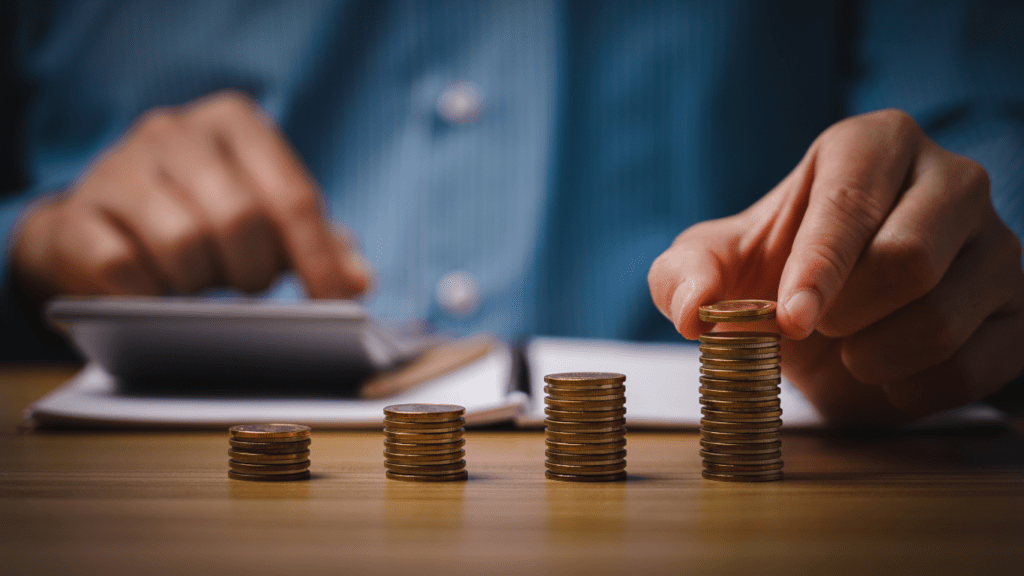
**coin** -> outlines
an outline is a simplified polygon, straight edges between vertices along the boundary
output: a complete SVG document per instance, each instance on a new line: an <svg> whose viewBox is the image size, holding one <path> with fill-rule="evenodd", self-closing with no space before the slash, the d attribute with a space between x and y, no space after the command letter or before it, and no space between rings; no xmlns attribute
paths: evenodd
<svg viewBox="0 0 1024 576"><path fill-rule="evenodd" d="M229 438L229 445L232 447L244 452L251 452L267 454L270 453L292 453L304 451L310 446L311 440L307 438L303 440L288 442L253 442L241 440L234 438Z"/></svg>
<svg viewBox="0 0 1024 576"><path fill-rule="evenodd" d="M704 375L715 379L741 381L771 380L775 380L779 378L781 374L781 369L777 367L768 369L756 370L738 370L709 368L702 366L699 370Z"/></svg>
<svg viewBox="0 0 1024 576"><path fill-rule="evenodd" d="M711 399L734 400L739 401L748 399L756 401L763 398L777 398L781 390L777 386L771 387L767 390L757 391L752 392L744 390L719 390L702 386L698 389L703 398Z"/></svg>
<svg viewBox="0 0 1024 576"><path fill-rule="evenodd" d="M615 410L584 412L557 410L546 407L544 411L549 419L565 422L605 422L617 420L623 418L627 412L625 408Z"/></svg>
<svg viewBox="0 0 1024 576"><path fill-rule="evenodd" d="M782 410L776 410L754 413L728 412L712 410L702 407L701 412L706 418L724 422L767 422L779 418L782 414Z"/></svg>
<svg viewBox="0 0 1024 576"><path fill-rule="evenodd" d="M416 444L393 442L385 440L384 444L385 448L388 452L405 454L419 454L428 455L449 454L458 451L464 447L466 443L465 439L461 438L450 442L430 444Z"/></svg>
<svg viewBox="0 0 1024 576"><path fill-rule="evenodd" d="M547 462L545 464L547 470L557 474L570 475L605 475L625 470L627 462L623 461L621 463L601 465L566 465Z"/></svg>
<svg viewBox="0 0 1024 576"><path fill-rule="evenodd" d="M700 360L702 365L709 368L745 371L760 370L773 368L779 366L778 357L763 359L747 360L749 359L718 359L705 357L701 356Z"/></svg>
<svg viewBox="0 0 1024 576"><path fill-rule="evenodd" d="M626 431L624 427L619 430L611 432L593 433L571 432L561 432L549 430L545 430L545 437L553 441L580 444L597 444L620 441L625 435Z"/></svg>
<svg viewBox="0 0 1024 576"><path fill-rule="evenodd" d="M777 462L769 464L725 464L706 462L702 463L705 469L714 472L732 474L757 474L776 471L782 469L783 465L781 460Z"/></svg>
<svg viewBox="0 0 1024 576"><path fill-rule="evenodd" d="M703 387L714 390L742 392L761 392L777 388L781 383L781 377L774 380L757 381L751 382L722 380L700 376L699 380Z"/></svg>
<svg viewBox="0 0 1024 576"><path fill-rule="evenodd" d="M427 422L442 422L458 420L464 416L465 408L455 405L433 404L401 404L384 407L385 417L389 420L399 422L412 422L416 423Z"/></svg>
<svg viewBox="0 0 1024 576"><path fill-rule="evenodd" d="M779 408L780 401L777 397L770 400L726 400L710 398L700 398L700 403L706 406L710 409L731 412L739 412L754 413L774 410Z"/></svg>
<svg viewBox="0 0 1024 576"><path fill-rule="evenodd" d="M385 431L384 435L387 441L398 443L417 444L436 444L447 443L463 437L464 429L460 427L459 431L451 432L426 434L406 432L397 432Z"/></svg>
<svg viewBox="0 0 1024 576"><path fill-rule="evenodd" d="M721 332L713 332L702 334L699 338L701 344L715 346L727 346L733 348L763 348L776 346L781 338L779 334L771 332L758 332L725 331Z"/></svg>
<svg viewBox="0 0 1024 576"><path fill-rule="evenodd" d="M762 443L779 441L779 432L751 433L721 432L716 432L702 429L699 432L701 438L717 442L738 443Z"/></svg>
<svg viewBox="0 0 1024 576"><path fill-rule="evenodd" d="M612 432L621 428L625 425L626 420L624 418L607 422L561 422L548 419L544 420L546 428L553 431L566 432L585 432L589 433L608 432Z"/></svg>
<svg viewBox="0 0 1024 576"><path fill-rule="evenodd" d="M569 373L559 373L546 375L544 378L545 383L561 387L572 388L586 388L597 385L604 385L613 384L620 385L625 382L627 376L616 373L587 372L573 372Z"/></svg>
<svg viewBox="0 0 1024 576"><path fill-rule="evenodd" d="M571 482L604 482L623 481L627 479L627 473L624 471L614 474L606 475L571 475L555 473L546 469L545 474L546 479Z"/></svg>
<svg viewBox="0 0 1024 576"><path fill-rule="evenodd" d="M618 442L598 443L581 443L559 442L545 439L545 446L550 451L562 454L588 454L586 455L610 454L615 453L624 449L626 445L626 439L624 438Z"/></svg>
<svg viewBox="0 0 1024 576"><path fill-rule="evenodd" d="M459 450L454 452L443 454L406 454L389 452L385 450L383 454L386 461L389 461L400 464L422 465L445 464L455 463L464 459L465 454L465 450Z"/></svg>
<svg viewBox="0 0 1024 576"><path fill-rule="evenodd" d="M386 477L390 479L413 482L437 482L460 481L468 479L468 471L464 470L452 474L440 475L413 475L397 473L387 470Z"/></svg>
<svg viewBox="0 0 1024 576"><path fill-rule="evenodd" d="M558 464L610 464L625 460L627 451L623 449L612 453L598 455L588 454L563 454L549 450L544 451L547 461Z"/></svg>
<svg viewBox="0 0 1024 576"><path fill-rule="evenodd" d="M239 472L250 474L266 474L270 475L277 474L286 474L293 473L308 469L310 462L309 460L288 464L251 464L229 460L229 465L232 470Z"/></svg>
<svg viewBox="0 0 1024 576"><path fill-rule="evenodd" d="M775 425L767 427L753 427L756 425L749 425L739 428L732 428L709 422L710 423L703 424L701 429L712 432L731 433L749 434L764 433L777 433L781 431L781 426Z"/></svg>
<svg viewBox="0 0 1024 576"><path fill-rule="evenodd" d="M700 344L699 350L703 358L734 359L746 359L750 360L759 359L780 359L780 348L777 344L759 348L738 348L730 346L720 346Z"/></svg>
<svg viewBox="0 0 1024 576"><path fill-rule="evenodd" d="M457 431L462 428L465 422L465 418L459 418L459 419L446 422L407 422L384 420L384 429L389 431L406 432L431 433L441 433Z"/></svg>
<svg viewBox="0 0 1024 576"><path fill-rule="evenodd" d="M777 419L765 422L752 422L748 421L738 422L723 422L705 418L700 419L701 425L710 429L732 430L755 429L765 429L780 428L783 423L781 419Z"/></svg>
<svg viewBox="0 0 1024 576"><path fill-rule="evenodd" d="M623 385L617 385L606 388L562 388L546 385L543 390L546 394L563 399L571 399L575 398L582 399L592 399L595 397L605 396L624 397L626 387Z"/></svg>
<svg viewBox="0 0 1024 576"><path fill-rule="evenodd" d="M767 300L731 300L698 307L698 313L701 320L709 322L746 322L774 318L776 311L776 302Z"/></svg>
<svg viewBox="0 0 1024 576"><path fill-rule="evenodd" d="M248 424L232 426L229 430L230 435L235 438L258 440L264 442L287 442L304 439L310 436L311 430L308 426L289 424Z"/></svg>
<svg viewBox="0 0 1024 576"><path fill-rule="evenodd" d="M781 441L751 444L730 442L724 442L712 441L701 438L699 441L701 447L707 451L724 454L763 454L777 452L781 447Z"/></svg>
<svg viewBox="0 0 1024 576"><path fill-rule="evenodd" d="M624 404L625 398L624 394L604 395L576 396L567 396L554 393L547 393L547 399L570 401L601 402L616 401Z"/></svg>
<svg viewBox="0 0 1024 576"><path fill-rule="evenodd" d="M308 460L310 453L308 450L295 453L277 453L267 454L244 452L228 450L229 459L239 462L257 464L277 464L296 463Z"/></svg>
<svg viewBox="0 0 1024 576"><path fill-rule="evenodd" d="M781 461L781 450L763 454L724 454L711 452L701 449L700 454L704 462L713 462L727 464L769 464L777 461Z"/></svg>
<svg viewBox="0 0 1024 576"><path fill-rule="evenodd" d="M758 476L756 475L738 475L732 474L716 473L706 470L702 470L702 477L706 479L734 482L764 482L782 480L783 476L783 472L772 473Z"/></svg>
<svg viewBox="0 0 1024 576"><path fill-rule="evenodd" d="M461 460L455 463L430 465L411 465L391 462L386 460L384 463L385 468L389 471L400 474L417 475L445 475L452 474L465 469L466 464L466 460Z"/></svg>
<svg viewBox="0 0 1024 576"><path fill-rule="evenodd" d="M600 412L619 409L623 407L625 403L625 398L608 401L588 401L566 400L559 400L546 397L545 404L552 409L575 412Z"/></svg>
<svg viewBox="0 0 1024 576"><path fill-rule="evenodd" d="M305 470L297 473L291 474L268 475L260 474L252 474L237 472L229 469L228 474L229 478L237 480L264 482L273 482L303 480L309 479L311 475L309 470Z"/></svg>

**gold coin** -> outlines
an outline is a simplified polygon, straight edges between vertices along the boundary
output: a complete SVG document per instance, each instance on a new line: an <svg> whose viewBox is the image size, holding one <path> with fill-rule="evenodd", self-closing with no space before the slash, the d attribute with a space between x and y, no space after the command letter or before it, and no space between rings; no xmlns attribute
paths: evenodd
<svg viewBox="0 0 1024 576"><path fill-rule="evenodd" d="M462 438L464 434L464 428L460 428L458 431L452 432L427 434L415 433L384 431L385 439L390 442L412 444L436 444L447 443Z"/></svg>
<svg viewBox="0 0 1024 576"><path fill-rule="evenodd" d="M431 465L412 465L396 463L385 461L384 465L387 470L398 474L417 475L444 475L456 473L465 469L466 464L465 460L461 460L455 463Z"/></svg>
<svg viewBox="0 0 1024 576"><path fill-rule="evenodd" d="M251 464L229 460L229 466L233 471L249 474L265 474L269 475L294 473L308 469L311 461L307 460L301 462L286 464Z"/></svg>
<svg viewBox="0 0 1024 576"><path fill-rule="evenodd" d="M738 370L707 368L702 366L699 371L704 375L712 378L724 380L745 381L776 380L780 378L781 373L781 369L777 367L768 369L758 370Z"/></svg>
<svg viewBox="0 0 1024 576"><path fill-rule="evenodd" d="M557 474L570 475L606 475L618 472L626 469L626 461L620 463L603 465L565 465L548 462L545 463L546 470Z"/></svg>
<svg viewBox="0 0 1024 576"><path fill-rule="evenodd" d="M596 455L590 454L563 454L546 450L545 454L547 461L558 464L567 464L571 465L576 464L611 464L626 460L625 459L627 451L623 449L612 453Z"/></svg>
<svg viewBox="0 0 1024 576"><path fill-rule="evenodd" d="M549 419L564 422L607 422L617 420L623 418L626 413L626 409L587 412L558 410L549 408L545 408L544 412Z"/></svg>
<svg viewBox="0 0 1024 576"><path fill-rule="evenodd" d="M244 452L267 454L276 453L292 453L304 451L311 445L311 439L306 439L289 442L253 442L229 438L229 444L230 446Z"/></svg>
<svg viewBox="0 0 1024 576"><path fill-rule="evenodd" d="M707 470L702 470L702 477L706 479L731 482L761 482L776 481L784 479L781 470L780 472L757 476L755 475L738 475L718 473L711 472Z"/></svg>
<svg viewBox="0 0 1024 576"><path fill-rule="evenodd" d="M700 344L699 349L702 357L706 358L729 359L746 359L748 360L781 358L779 345L772 345L760 348L736 348L729 346L717 346Z"/></svg>
<svg viewBox="0 0 1024 576"><path fill-rule="evenodd" d="M624 427L619 430L611 432L595 433L569 432L562 432L545 430L545 438L558 442L582 444L617 442L624 438L626 431Z"/></svg>
<svg viewBox="0 0 1024 576"><path fill-rule="evenodd" d="M395 442L384 440L384 446L386 451L394 453L411 455L416 454L430 455L445 454L449 454L458 451L464 447L466 443L465 439L459 439L454 441L428 444L415 444Z"/></svg>
<svg viewBox="0 0 1024 576"><path fill-rule="evenodd" d="M756 431L760 430L779 429L782 425L782 419L777 419L766 422L751 422L747 421L741 422L722 422L711 419L703 418L699 421L703 427L713 431L727 431L731 430L740 431L749 430Z"/></svg>
<svg viewBox="0 0 1024 576"><path fill-rule="evenodd" d="M783 464L781 461L769 464L748 464L744 465L738 464L724 464L709 462L702 462L704 468L713 472L732 474L750 474L772 472L783 468Z"/></svg>
<svg viewBox="0 0 1024 576"><path fill-rule="evenodd" d="M384 430L396 432L425 433L433 434L454 432L463 429L465 418L459 418L461 419L449 422L439 422L421 423L399 422L384 420Z"/></svg>
<svg viewBox="0 0 1024 576"><path fill-rule="evenodd" d="M702 365L709 368L745 371L761 370L774 368L779 366L778 357L766 359L749 360L743 359L720 359L701 357L700 361Z"/></svg>
<svg viewBox="0 0 1024 576"><path fill-rule="evenodd" d="M608 432L612 432L621 428L625 425L625 418L606 422L561 422L548 419L544 419L546 429L561 432L584 432L589 433Z"/></svg>
<svg viewBox="0 0 1024 576"><path fill-rule="evenodd" d="M703 387L708 389L726 391L762 392L776 388L781 384L781 378L777 378L773 380L747 381L743 381L721 380L700 375L699 380Z"/></svg>
<svg viewBox="0 0 1024 576"><path fill-rule="evenodd" d="M585 388L573 387L567 388L545 384L544 389L545 393L562 398L581 398L586 399L594 396L609 395L624 396L626 388L623 384L610 384Z"/></svg>
<svg viewBox="0 0 1024 576"><path fill-rule="evenodd" d="M704 424L700 429L712 432L749 434L766 433L779 433L781 430L781 426L775 426L760 428L749 427L739 428L729 428L714 424Z"/></svg>
<svg viewBox="0 0 1024 576"><path fill-rule="evenodd" d="M778 398L781 391L780 387L773 387L768 390L754 392L742 390L718 390L702 386L698 389L702 397L710 399L717 399L737 401L745 401L743 400L757 401L764 399Z"/></svg>
<svg viewBox="0 0 1024 576"><path fill-rule="evenodd" d="M398 464L415 465L449 464L458 462L464 459L465 454L465 450L459 450L454 452L443 454L405 454L389 452L385 450L383 454L386 461L394 462Z"/></svg>
<svg viewBox="0 0 1024 576"><path fill-rule="evenodd" d="M616 373L587 372L574 372L570 373L559 373L546 375L544 378L545 383L561 387L572 388L586 388L597 385L602 385L615 384L620 385L625 382L627 376Z"/></svg>
<svg viewBox="0 0 1024 576"><path fill-rule="evenodd" d="M271 482L305 480L309 479L311 475L309 470L305 470L294 474L282 474L274 475L239 473L233 470L228 470L228 476L232 479L246 481Z"/></svg>
<svg viewBox="0 0 1024 576"><path fill-rule="evenodd" d="M547 479L560 481L573 482L610 482L623 481L627 479L627 473L624 471L614 474L606 475L571 475L555 473L547 469L544 474Z"/></svg>
<svg viewBox="0 0 1024 576"><path fill-rule="evenodd" d="M701 438L717 442L728 443L762 443L779 441L780 437L779 432L753 433L717 432L701 429L699 432Z"/></svg>
<svg viewBox="0 0 1024 576"><path fill-rule="evenodd" d="M230 435L235 438L249 439L265 442L289 442L304 439L310 437L311 429L307 426L292 424L273 424L249 424L232 426L229 430Z"/></svg>
<svg viewBox="0 0 1024 576"><path fill-rule="evenodd" d="M777 451L765 454L722 454L710 452L702 449L700 455L704 461L725 464L752 464L756 465L763 464L770 464L781 461L781 451Z"/></svg>
<svg viewBox="0 0 1024 576"><path fill-rule="evenodd" d="M255 464L275 464L296 463L308 460L310 453L308 450L295 453L271 454L265 454L244 452L233 450L228 450L229 459L239 462Z"/></svg>
<svg viewBox="0 0 1024 576"><path fill-rule="evenodd" d="M625 397L624 393L597 395L593 394L581 395L571 395L563 394L557 391L552 392L550 387L545 386L544 389L548 398L558 400L581 401L624 401Z"/></svg>
<svg viewBox="0 0 1024 576"><path fill-rule="evenodd" d="M751 444L747 443L723 442L711 441L701 438L699 442L701 447L707 451L724 454L765 454L774 452L780 450L781 446L781 441Z"/></svg>
<svg viewBox="0 0 1024 576"><path fill-rule="evenodd" d="M776 310L776 302L767 300L731 300L700 306L698 310L700 319L706 321L749 321L753 318L761 319L767 317L774 318Z"/></svg>
<svg viewBox="0 0 1024 576"><path fill-rule="evenodd" d="M769 422L782 416L782 409L763 412L750 413L717 411L705 408L701 408L702 415L709 419L722 422Z"/></svg>
<svg viewBox="0 0 1024 576"><path fill-rule="evenodd" d="M746 401L727 400L707 398L699 398L700 403L710 409L729 412L740 412L753 413L769 411L777 409L780 405L780 400L777 398L767 400L753 401Z"/></svg>
<svg viewBox="0 0 1024 576"><path fill-rule="evenodd" d="M386 419L398 422L442 422L458 420L464 416L466 408L456 405L434 404L401 404L384 407L384 413Z"/></svg>
<svg viewBox="0 0 1024 576"><path fill-rule="evenodd" d="M396 473L388 470L385 476L389 479L413 482L438 482L463 481L468 479L468 471L464 470L452 474L440 475L412 475Z"/></svg>
<svg viewBox="0 0 1024 576"><path fill-rule="evenodd" d="M778 333L770 332L758 332L723 331L705 333L699 337L701 344L716 346L724 346L734 348L762 348L776 346L781 337Z"/></svg>
<svg viewBox="0 0 1024 576"><path fill-rule="evenodd" d="M549 407L558 410L577 412L599 412L620 409L625 405L625 398L608 401L585 401L559 400L546 397L545 404Z"/></svg>
<svg viewBox="0 0 1024 576"><path fill-rule="evenodd" d="M547 450L560 454L601 455L615 453L624 449L626 445L626 441L624 438L618 442L600 443L581 443L559 442L546 439L545 444Z"/></svg>

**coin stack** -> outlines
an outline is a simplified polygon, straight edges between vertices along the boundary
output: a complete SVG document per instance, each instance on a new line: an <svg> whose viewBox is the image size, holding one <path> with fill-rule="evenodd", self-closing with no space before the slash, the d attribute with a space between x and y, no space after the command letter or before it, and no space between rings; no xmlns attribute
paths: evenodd
<svg viewBox="0 0 1024 576"><path fill-rule="evenodd" d="M291 424L254 424L233 426L229 430L229 478L248 481L284 481L309 479L311 429L306 426Z"/></svg>
<svg viewBox="0 0 1024 576"><path fill-rule="evenodd" d="M626 479L625 375L613 373L563 373L545 376L546 428L546 478L554 480L584 482L619 481Z"/></svg>
<svg viewBox="0 0 1024 576"><path fill-rule="evenodd" d="M701 386L701 453L704 478L723 481L754 482L782 480L782 469L780 432L782 411L778 397L781 376L778 334L769 332L713 332L700 336ZM736 300L699 307L699 317L706 322L749 322L774 319L776 306L774 302L758 300Z"/></svg>
<svg viewBox="0 0 1024 576"><path fill-rule="evenodd" d="M384 453L387 478L398 480L418 482L437 482L466 480L468 476L465 459L464 418L465 408L455 405L423 404L402 404L384 407Z"/></svg>

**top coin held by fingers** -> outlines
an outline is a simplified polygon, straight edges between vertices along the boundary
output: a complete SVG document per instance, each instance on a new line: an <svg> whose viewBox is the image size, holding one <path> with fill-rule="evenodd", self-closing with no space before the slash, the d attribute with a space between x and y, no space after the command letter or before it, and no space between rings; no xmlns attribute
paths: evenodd
<svg viewBox="0 0 1024 576"><path fill-rule="evenodd" d="M457 405L435 404L400 404L384 407L384 413L387 419L402 422L432 422L454 420L461 418L465 413L465 408Z"/></svg>
<svg viewBox="0 0 1024 576"><path fill-rule="evenodd" d="M744 321L756 319L760 320L773 318L776 311L776 302L765 300L730 300L702 306L698 309L701 320L711 322L734 321Z"/></svg>
<svg viewBox="0 0 1024 576"><path fill-rule="evenodd" d="M228 430L231 436L237 438L259 439L282 438L294 438L298 439L308 437L311 431L310 427L302 425L274 423L268 424L250 424L233 426Z"/></svg>

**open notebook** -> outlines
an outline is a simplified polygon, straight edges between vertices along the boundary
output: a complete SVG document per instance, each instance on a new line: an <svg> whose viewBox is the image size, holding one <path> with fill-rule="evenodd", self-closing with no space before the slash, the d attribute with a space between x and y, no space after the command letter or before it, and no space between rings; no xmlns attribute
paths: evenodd
<svg viewBox="0 0 1024 576"><path fill-rule="evenodd" d="M163 302L143 301L107 301L97 302L74 301L51 314L93 361L71 380L29 408L26 415L37 426L165 427L220 428L239 423L287 421L323 428L380 428L384 405L403 403L450 403L465 406L467 426L512 422L521 427L542 427L544 418L543 381L544 374L579 371L606 371L626 374L627 418L629 428L698 428L700 419L698 347L691 344L659 344L577 339L536 338L517 349L492 339L473 339L438 345L437 341L411 345L372 324L360 310L347 306L310 310L306 305L277 306L268 312L262 308L213 308L190 301ZM259 385L235 378L234 387L214 392L190 381L174 382L188 373L163 368L159 374L172 376L160 388L129 386L120 381L144 369L135 363L126 367L119 347L146 340L152 346L201 332L204 349L192 348L192 354L266 356L269 352L252 348L270 345L275 351L290 345L282 333L321 334L312 344L333 359L332 347L343 347L347 354L368 358L348 366L399 364L369 380L373 386L354 388L340 380L335 387L329 372L308 372L308 378L324 380L312 389ZM785 380L780 395L785 427L815 427L823 424L815 409ZM941 415L921 424L927 426L1000 421L1000 412L980 405ZM182 350L169 350L164 345L161 355L184 362ZM264 340L251 339L253 325L265 331ZM168 317L189 319L180 332ZM234 346L241 325L247 348ZM408 362L413 350L427 360ZM316 358L305 358L302 363L321 362ZM368 353L357 349L366 340ZM428 345L435 353L421 353ZM146 350L135 348L136 358Z"/></svg>

